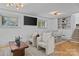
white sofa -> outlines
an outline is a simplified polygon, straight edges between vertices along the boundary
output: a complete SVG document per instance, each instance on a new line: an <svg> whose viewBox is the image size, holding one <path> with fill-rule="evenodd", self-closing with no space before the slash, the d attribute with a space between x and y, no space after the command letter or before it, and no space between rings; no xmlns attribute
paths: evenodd
<svg viewBox="0 0 79 59"><path fill-rule="evenodd" d="M46 55L48 55L54 52L55 43L54 40L55 42L53 35L52 37L52 33L44 33L38 37L37 40L37 48L42 47L43 49L44 47L46 51Z"/></svg>

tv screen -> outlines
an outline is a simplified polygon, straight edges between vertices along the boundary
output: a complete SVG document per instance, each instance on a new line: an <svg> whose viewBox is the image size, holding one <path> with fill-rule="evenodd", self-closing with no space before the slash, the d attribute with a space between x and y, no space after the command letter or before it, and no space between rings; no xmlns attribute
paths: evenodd
<svg viewBox="0 0 79 59"><path fill-rule="evenodd" d="M24 25L37 25L37 18L34 17L24 16Z"/></svg>

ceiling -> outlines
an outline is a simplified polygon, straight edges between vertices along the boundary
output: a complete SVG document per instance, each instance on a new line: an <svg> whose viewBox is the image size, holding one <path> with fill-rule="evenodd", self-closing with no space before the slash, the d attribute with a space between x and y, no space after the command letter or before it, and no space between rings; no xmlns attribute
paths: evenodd
<svg viewBox="0 0 79 59"><path fill-rule="evenodd" d="M65 17L70 16L70 15L75 13L79 13L79 4L77 3L26 3L25 5L24 3L24 8L18 11L19 12L25 13L28 14L35 16L45 17L52 18ZM5 10L13 11L17 11L16 8L12 7L6 7L6 4L4 3L0 3L0 9ZM54 11L57 10L62 13L64 13L62 15L58 16L54 16L50 14L49 13L53 11Z"/></svg>

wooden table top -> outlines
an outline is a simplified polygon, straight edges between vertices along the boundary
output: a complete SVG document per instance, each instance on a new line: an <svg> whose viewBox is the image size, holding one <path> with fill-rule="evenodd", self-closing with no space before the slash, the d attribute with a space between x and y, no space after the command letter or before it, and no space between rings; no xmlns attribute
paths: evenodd
<svg viewBox="0 0 79 59"><path fill-rule="evenodd" d="M21 40L20 45L20 47L18 47L15 41L11 41L10 40L9 45L12 51L14 51L20 49L24 49L30 47L25 43L27 42L22 42Z"/></svg>

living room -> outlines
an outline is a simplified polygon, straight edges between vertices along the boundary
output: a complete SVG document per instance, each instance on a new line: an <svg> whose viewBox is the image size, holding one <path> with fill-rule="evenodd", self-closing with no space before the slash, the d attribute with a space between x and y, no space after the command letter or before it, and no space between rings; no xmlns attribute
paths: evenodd
<svg viewBox="0 0 79 59"><path fill-rule="evenodd" d="M69 53L64 54L64 52L62 51L57 51L55 52L56 45L63 44L61 43L65 44L66 43L63 43L68 41L68 44L72 42L69 41L73 41L76 42L76 40L72 40L72 36L74 32L74 31L76 28L76 23L74 23L78 21L79 13L78 14L79 7L78 9L79 4L71 3L73 4L69 3L64 4L66 3L25 3L21 5L23 5L22 9L20 5L19 4L19 9L17 9L18 3L15 4L11 3L5 3L1 4L0 2L0 27L1 25L0 30L0 51L1 49L0 55L5 56L13 56L13 55L15 56L14 52L12 52L11 48L15 49L9 44L10 41L14 41L15 42L18 37L22 42L23 42L29 46L29 47L25 49L24 54L27 56L47 56L62 55L66 55L66 54L73 55L79 55L78 53L74 54L76 53L69 54ZM38 41L41 39L40 36L45 41L47 42L42 42L46 44L40 44L42 43ZM38 49L39 45L41 49ZM21 50L20 53L22 53ZM69 52L71 53L73 51ZM31 22L32 21L34 22Z"/></svg>

